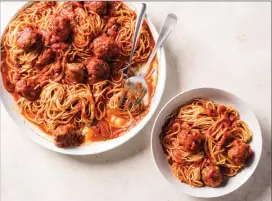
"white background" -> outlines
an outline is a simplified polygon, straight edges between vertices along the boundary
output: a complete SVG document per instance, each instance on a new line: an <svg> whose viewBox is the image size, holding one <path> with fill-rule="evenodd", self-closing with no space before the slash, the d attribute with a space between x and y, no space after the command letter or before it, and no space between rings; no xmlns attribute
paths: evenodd
<svg viewBox="0 0 272 201"><path fill-rule="evenodd" d="M243 99L257 115L263 134L264 146L259 166L248 182L236 191L229 195L211 200L252 201L269 201L271 196L271 57L271 3L265 3L166 3L159 3L153 2L147 4L149 16L159 30L167 13L172 12L176 14L179 20L177 25L167 40L165 46L168 70L166 88L163 98L159 107L160 108L172 97L178 93L191 88L200 87L217 87L231 92ZM1 105L1 201L8 201L108 201L143 201L154 200L158 201L197 200L205 200L198 198L194 198L173 190L159 173L153 163L150 148L150 132L154 117L140 134L122 146L109 152L93 156L76 157L57 154L38 146L28 139L24 135L8 115ZM1 32L15 12L20 8L23 2L1 2Z"/></svg>

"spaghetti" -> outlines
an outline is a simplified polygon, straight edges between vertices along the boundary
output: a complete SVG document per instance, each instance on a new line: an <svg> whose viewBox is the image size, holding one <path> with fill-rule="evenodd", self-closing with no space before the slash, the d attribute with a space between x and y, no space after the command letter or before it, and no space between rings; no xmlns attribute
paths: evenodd
<svg viewBox="0 0 272 201"><path fill-rule="evenodd" d="M136 17L136 13L121 2L53 2L35 2L20 11L16 17L10 22L2 38L1 44L2 50L1 55L2 59L1 69L4 86L15 97L19 109L24 116L54 138L56 146L63 147L77 146L86 141L100 141L115 138L121 135L138 122L148 111L150 103L155 91L158 72L155 65L151 65L146 80L150 91L147 103L141 102L135 106L138 95L124 89L124 77L122 68L126 66L130 53ZM154 45L154 40L146 22L144 22L133 59L129 75L133 75L147 60Z"/></svg>
<svg viewBox="0 0 272 201"><path fill-rule="evenodd" d="M235 176L243 167L253 153L248 143L251 142L252 134L246 123L239 119L239 115L238 111L231 107L217 104L209 100L199 99L194 99L188 103L175 109L167 118L160 135L161 143L167 157L168 161L172 168L173 173L180 181L195 187L200 187L205 185L213 187L219 186L223 181L223 175L230 176Z"/></svg>

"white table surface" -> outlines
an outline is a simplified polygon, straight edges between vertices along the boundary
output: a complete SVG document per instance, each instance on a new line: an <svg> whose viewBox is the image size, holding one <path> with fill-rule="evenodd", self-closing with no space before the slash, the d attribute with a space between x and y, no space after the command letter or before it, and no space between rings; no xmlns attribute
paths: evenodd
<svg viewBox="0 0 272 201"><path fill-rule="evenodd" d="M241 97L252 109L256 113L262 129L264 142L262 156L258 167L254 174L245 185L229 195L211 200L250 201L270 201L271 193L271 73L271 7L269 3L165 3L152 2L147 4L148 13L157 28L161 26L164 18L169 12L175 13L180 20L165 44L168 73L165 93L159 108L168 100L178 93L191 88L200 87L215 87L227 90ZM93 156L76 157L57 154L36 145L23 135L1 105L1 201L8 201L103 201L143 201L154 200L158 201L197 200L205 199L194 198L173 190L156 169L152 159L150 148L150 132L154 117L140 134L122 146L106 153ZM8 21L23 2L1 2L1 32L6 25Z"/></svg>

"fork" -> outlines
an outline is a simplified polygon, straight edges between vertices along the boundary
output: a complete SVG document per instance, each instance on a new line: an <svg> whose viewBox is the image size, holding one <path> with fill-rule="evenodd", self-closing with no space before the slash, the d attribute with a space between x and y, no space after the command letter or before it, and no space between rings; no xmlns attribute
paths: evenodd
<svg viewBox="0 0 272 201"><path fill-rule="evenodd" d="M129 59L127 66L126 65L123 69L124 79L127 79L128 75L127 77L128 70L131 65L131 63L133 59L134 53L136 49L136 45L139 37L142 25L142 23L143 23L146 11L146 5L145 3L141 3L141 8L140 6L139 12L137 16L135 27L134 36L132 44L132 47Z"/></svg>
<svg viewBox="0 0 272 201"><path fill-rule="evenodd" d="M145 80L144 76L146 73L158 50L159 50L163 43L170 33L176 24L177 22L177 18L175 14L171 13L169 14L168 14L161 29L160 33L154 48L151 54L150 55L148 60L145 65L142 69L140 74L136 76L133 76L129 78L125 81L125 85L124 88L135 92L135 94L140 94L140 95L135 102L132 107L132 108L141 102L147 93L148 91L148 86ZM142 87L138 87L140 82L140 85L141 83ZM139 90L137 91L134 90Z"/></svg>

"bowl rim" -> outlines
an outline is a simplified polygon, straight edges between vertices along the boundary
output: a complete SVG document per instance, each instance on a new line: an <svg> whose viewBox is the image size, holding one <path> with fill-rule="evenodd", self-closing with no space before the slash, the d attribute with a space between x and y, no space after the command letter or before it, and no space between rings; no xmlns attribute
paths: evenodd
<svg viewBox="0 0 272 201"><path fill-rule="evenodd" d="M158 107L162 96L164 92L166 80L166 59L165 52L163 46L162 46L156 55L159 55L158 60L158 73L157 80L156 91L153 97L150 105L149 112L134 126L130 130L126 132L121 136L114 139L101 142L102 147L99 147L100 144L95 145L96 148L85 148L87 147L94 146L89 144L84 145L74 148L65 149L52 146L52 142L48 141L25 125L22 125L22 122L18 122L18 117L16 116L21 116L25 122L30 122L18 112L14 113L9 110L15 109L9 107L7 101L4 97L8 95L12 96L6 90L3 84L2 76L0 76L0 98L3 105L6 111L11 118L16 124L20 128L24 131L22 132L35 143L49 150L63 154L70 155L90 155L102 153L113 149L127 142L138 134L146 125L151 119ZM25 2L12 16L3 30L1 34L0 40L2 41L3 34L7 29L10 22L19 14L21 10L29 6L35 2ZM151 32L154 39L156 41L158 37L158 32L153 23L146 13L146 20ZM124 2L130 9L134 10L139 8L140 3ZM103 146L106 142L108 145ZM15 102L14 98L12 102Z"/></svg>
<svg viewBox="0 0 272 201"><path fill-rule="evenodd" d="M257 123L257 129L259 130L260 138L260 152L257 158L255 156L253 160L257 160L255 165L248 176L244 178L246 178L240 185L235 188L228 191L222 194L218 194L210 196L211 195L204 195L200 196L192 193L190 193L187 191L181 191L186 194L194 197L205 198L211 198L220 197L231 193L235 191L245 184L253 174L259 164L261 158L262 152L262 146L263 142L262 136L262 132L258 119L255 114L242 99L238 96L226 90L220 88L208 87L198 87L194 88L191 88L179 93L173 97L161 108L156 117L153 124L151 132L151 138L150 142L152 158L153 159L153 163L156 167L156 168L159 173L167 182L169 184L176 190L181 190L175 186L169 181L161 170L159 166L155 157L154 150L154 143L155 137L159 136L155 135L154 131L155 129L156 123L165 109L176 99L185 94L196 90L215 90L228 94L232 96L241 102L244 107L250 112L251 112Z"/></svg>

